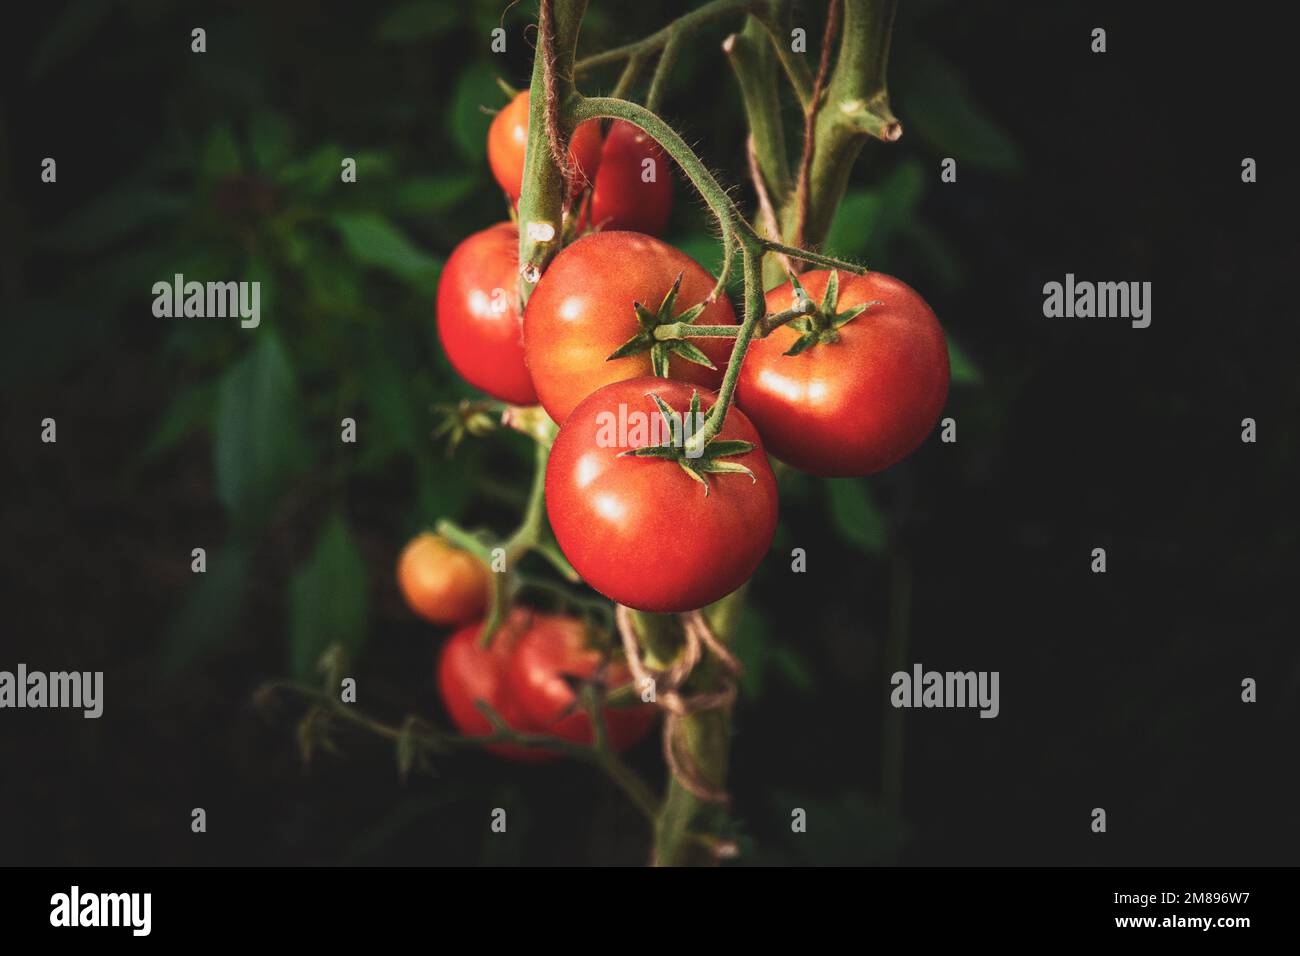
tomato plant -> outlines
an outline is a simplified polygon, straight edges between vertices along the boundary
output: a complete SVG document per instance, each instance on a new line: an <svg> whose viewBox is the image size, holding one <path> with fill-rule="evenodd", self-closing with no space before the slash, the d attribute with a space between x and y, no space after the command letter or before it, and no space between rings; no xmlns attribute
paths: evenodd
<svg viewBox="0 0 1300 956"><path fill-rule="evenodd" d="M490 736L495 753L533 763L561 753L602 768L653 824L655 863L713 862L736 851L725 816L729 738L740 664L729 649L751 579L772 545L778 517L777 486L767 453L817 475L867 475L892 465L918 447L944 407L949 375L945 336L922 296L897 279L821 253L858 152L870 137L889 143L901 136L884 81L894 0L831 0L816 74L785 56L789 0L766 0L762 15L740 0L715 0L642 40L576 60L584 0L541 0L531 82L489 124L488 161L517 218L469 236L448 258L438 289L438 330L445 352L463 379L508 404L465 403L447 433L485 437L496 428L490 413L534 442L534 477L517 530L502 539L440 520L437 531L462 551L450 555L414 544L399 573L408 601L433 621L483 617L453 634L438 657L438 689L461 738L430 733L430 747ZM723 45L737 77L750 134L741 147L758 203L752 222L692 148L655 110L684 36L715 17L747 18ZM669 163L698 193L720 240L719 276L656 236L667 223L673 190ZM638 702L633 676L652 680L663 721L667 788L657 796L616 753L647 734L658 710ZM789 81L804 141L797 169L786 147L780 78ZM595 66L623 63L611 96L583 96L576 81ZM561 582L516 567L529 554L547 560ZM658 61L642 106L634 92L643 65ZM608 696L598 735L590 719L591 691ZM440 561L421 573L414 557L427 554ZM726 292L741 283L739 318ZM408 759L416 733L397 733ZM482 578L488 554L501 574ZM791 281L764 294L784 269Z"/></svg>
<svg viewBox="0 0 1300 956"><path fill-rule="evenodd" d="M434 533L422 533L414 538L401 553L397 567L397 579L404 598L413 611L433 623L443 625L460 625L481 616L486 606L491 586L490 571L477 557L453 547Z"/></svg>
<svg viewBox="0 0 1300 956"><path fill-rule="evenodd" d="M939 419L949 386L949 361L945 337L933 312L918 293L901 281L876 271L854 276L817 269L796 280L818 305L815 314L783 326L753 343L739 376L738 401L758 428L771 454L800 470L823 476L864 476L885 469L914 451ZM785 311L795 303L796 288L791 282L767 292L768 313Z"/></svg>
<svg viewBox="0 0 1300 956"><path fill-rule="evenodd" d="M715 455L687 458L682 447L692 419L712 408L714 395L701 395L689 384L653 377L642 377L609 384L587 398L566 418L553 445L546 476L546 508L561 548L587 583L611 599L634 609L663 613L698 609L734 591L752 575L770 545L777 519L777 488L758 433L743 413L733 408L716 440ZM679 417L676 437L667 409ZM625 454L638 449L664 456Z"/></svg>
<svg viewBox="0 0 1300 956"><path fill-rule="evenodd" d="M469 236L457 246L443 268L437 292L437 326L441 344L452 365L466 381L494 397L517 404L529 404L538 400L524 360L518 288L518 232L511 223L500 223Z"/></svg>
<svg viewBox="0 0 1300 956"><path fill-rule="evenodd" d="M630 123L616 120L607 132L593 186L590 208L590 219L594 228L608 231L627 230L657 236L663 233L672 209L672 180L666 155L651 136Z"/></svg>
<svg viewBox="0 0 1300 956"><path fill-rule="evenodd" d="M520 197L528 135L530 94L527 90L519 93L497 113L489 127L488 138L488 158L492 174L513 205ZM576 172L572 186L575 195L594 181L601 160L602 140L599 122L589 122L578 127L570 141L569 148L570 161Z"/></svg>
<svg viewBox="0 0 1300 956"><path fill-rule="evenodd" d="M561 424L577 404L604 384L660 372L710 390L718 387L732 346L728 339L704 339L698 346L687 340L656 340L654 330L667 324L735 325L735 314L725 296L708 303L717 282L693 259L658 239L638 233L617 231L588 234L560 252L534 289L524 314L525 355L540 401L552 419Z"/></svg>

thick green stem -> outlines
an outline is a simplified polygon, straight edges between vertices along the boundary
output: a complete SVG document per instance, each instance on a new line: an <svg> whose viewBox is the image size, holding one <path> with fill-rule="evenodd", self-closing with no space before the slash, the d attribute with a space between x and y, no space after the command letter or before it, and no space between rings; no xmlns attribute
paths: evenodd
<svg viewBox="0 0 1300 956"><path fill-rule="evenodd" d="M780 207L791 189L790 171L777 82L776 62L766 30L758 20L751 16L741 31L728 37L722 47L735 73L753 142L759 172L764 180L759 186L765 187L773 206Z"/></svg>
<svg viewBox="0 0 1300 956"><path fill-rule="evenodd" d="M555 94L562 102L573 93L574 49L587 0L549 0L551 39L547 43L539 42L530 84L529 129L518 217L520 248L520 303L526 302L546 266L560 248L566 187L563 175L551 156L546 127L548 101L547 78L547 58L541 52L548 47L552 54ZM568 123L561 130L566 143L573 126Z"/></svg>
<svg viewBox="0 0 1300 956"><path fill-rule="evenodd" d="M845 192L854 161L869 138L895 141L901 134L901 126L890 111L886 77L890 37L898 0L845 0L839 54L816 118L812 159L807 190L807 213L799 241L806 246L818 246L825 240L835 212ZM792 197L782 211L782 230L787 239L795 240L800 213Z"/></svg>
<svg viewBox="0 0 1300 956"><path fill-rule="evenodd" d="M669 780L669 789L657 821L653 862L659 866L714 865L724 856L728 843L717 836L727 823L727 808L725 804L698 796L682 781L675 777ZM689 761L715 791L724 792L728 773L732 708L727 706L699 711L680 719L676 742L680 759ZM743 611L746 587L742 588L704 609L705 620L721 642L729 643ZM691 691L716 692L728 678L719 662L707 656L696 669L689 683Z"/></svg>

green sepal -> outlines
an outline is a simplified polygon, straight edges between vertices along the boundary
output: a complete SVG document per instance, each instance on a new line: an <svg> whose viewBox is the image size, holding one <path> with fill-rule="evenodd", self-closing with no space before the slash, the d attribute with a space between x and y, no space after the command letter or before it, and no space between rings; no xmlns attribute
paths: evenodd
<svg viewBox="0 0 1300 956"><path fill-rule="evenodd" d="M710 454L716 457L742 455L754 450L756 446L752 443L744 440L734 439L728 440L716 439L707 445Z"/></svg>
<svg viewBox="0 0 1300 956"><path fill-rule="evenodd" d="M704 352L689 341L685 340L676 340L671 343L671 352L686 360L716 371L716 367Z"/></svg>
<svg viewBox="0 0 1300 956"><path fill-rule="evenodd" d="M814 331L808 331L803 333L785 353L786 356L797 356L818 343L820 338L819 332Z"/></svg>
<svg viewBox="0 0 1300 956"><path fill-rule="evenodd" d="M607 357L606 361L622 358L642 353L653 348L657 344L652 336L646 333L640 333L627 341Z"/></svg>
<svg viewBox="0 0 1300 956"><path fill-rule="evenodd" d="M652 372L655 376L666 378L669 374L669 367L670 349L667 342L656 342L651 350L652 366Z"/></svg>

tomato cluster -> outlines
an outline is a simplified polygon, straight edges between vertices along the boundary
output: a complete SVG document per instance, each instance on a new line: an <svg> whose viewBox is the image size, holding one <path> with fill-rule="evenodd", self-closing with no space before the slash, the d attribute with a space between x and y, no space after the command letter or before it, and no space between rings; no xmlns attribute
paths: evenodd
<svg viewBox="0 0 1300 956"><path fill-rule="evenodd" d="M591 120L573 131L569 144L575 191L568 204L579 228L541 276L521 312L518 297L517 231L507 222L466 239L447 262L438 296L438 328L449 359L467 380L492 395L514 403L539 403L559 426L546 471L546 510L560 548L588 584L616 602L643 611L666 613L698 609L727 595L751 577L772 542L777 520L777 493L768 454L802 471L821 476L864 476L886 469L916 450L939 419L950 382L945 334L925 300L905 283L878 272L809 271L767 292L766 310L787 320L752 340L739 372L731 405L716 421L709 419L736 337L737 316L712 275L688 256L654 236L665 227L672 195L666 157L655 142L633 125L615 121L605 133ZM493 121L488 147L491 169L512 205L519 198L528 136L528 93L518 95Z"/></svg>
<svg viewBox="0 0 1300 956"><path fill-rule="evenodd" d="M479 708L480 702L492 708L513 731L542 734L589 746L595 738L588 712L579 707L575 687L582 682L599 682L608 693L621 690L629 695L632 676L627 666L589 643L587 626L580 618L514 608L486 648L479 644L491 587L490 570L476 557L452 546L436 535L424 533L412 540L399 557L397 575L400 589L413 611L434 623L459 627L442 648L437 665L437 686L447 712L458 729L467 736L486 736L494 731L489 718ZM609 744L621 752L647 735L657 715L655 706L635 702L628 706L602 708ZM544 749L504 743L489 747L499 755L523 762L544 762L555 755Z"/></svg>
<svg viewBox="0 0 1300 956"><path fill-rule="evenodd" d="M576 618L515 608L486 649L479 645L482 622L465 627L452 635L443 648L437 664L437 687L453 723L466 736L488 736L494 730L487 716L479 709L478 702L488 704L512 730L546 735L589 746L595 737L589 714L580 707L574 688L576 682L601 681L607 693L629 687L632 677L625 664L611 661L587 644L585 623ZM624 707L606 707L602 711L610 746L621 752L646 737L657 718L657 708L652 704L635 703ZM498 755L523 762L540 763L555 757L552 751L502 742L489 747Z"/></svg>

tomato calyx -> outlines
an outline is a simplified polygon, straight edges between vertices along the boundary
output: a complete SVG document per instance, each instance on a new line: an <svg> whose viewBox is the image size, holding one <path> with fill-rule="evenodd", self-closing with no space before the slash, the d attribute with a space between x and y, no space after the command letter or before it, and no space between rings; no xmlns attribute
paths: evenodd
<svg viewBox="0 0 1300 956"><path fill-rule="evenodd" d="M788 356L796 356L814 346L837 342L839 338L838 330L859 316L870 307L883 304L881 300L873 300L841 312L837 312L839 289L838 270L831 270L821 303L807 315L792 321L789 326L801 334L784 354ZM789 274L797 301L807 301L809 297L794 273Z"/></svg>
<svg viewBox="0 0 1300 956"><path fill-rule="evenodd" d="M658 394L650 393L664 421L670 440L660 445L649 445L621 452L619 457L651 458L676 462L688 476L702 484L707 497L710 489L707 475L729 473L744 474L750 477L752 482L757 482L757 478L747 466L725 459L746 454L757 446L745 440L713 438L702 444L692 440L693 434L704 424L698 390L693 390L688 414L684 416L677 412Z"/></svg>
<svg viewBox="0 0 1300 956"><path fill-rule="evenodd" d="M707 355L681 334L681 328L691 326L706 309L705 301L697 304L679 314L675 314L676 302L684 276L684 272L679 272L671 288L665 295L657 310L652 311L639 302L634 302L633 308L641 330L607 357L607 361L650 351L653 371L658 377L668 377L670 356L674 355L712 370L717 369ZM674 337L665 339L655 333L662 326L676 326Z"/></svg>

